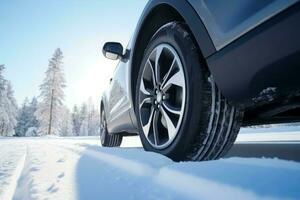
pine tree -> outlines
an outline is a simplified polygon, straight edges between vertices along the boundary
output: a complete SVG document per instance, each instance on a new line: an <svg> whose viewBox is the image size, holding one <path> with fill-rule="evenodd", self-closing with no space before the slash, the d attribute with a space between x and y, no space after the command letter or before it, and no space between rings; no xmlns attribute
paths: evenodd
<svg viewBox="0 0 300 200"><path fill-rule="evenodd" d="M83 103L79 110L76 105L73 110L72 116L73 124L73 131L77 133L75 134L78 136L90 136L99 135L100 131L99 126L100 128L100 116L99 111L95 106L93 102L90 97L87 103Z"/></svg>
<svg viewBox="0 0 300 200"><path fill-rule="evenodd" d="M38 128L39 126L39 124L37 119L35 115L36 112L38 108L38 102L36 98L37 97L33 97L30 103L29 104L29 109L28 124L28 128L33 128L31 127Z"/></svg>
<svg viewBox="0 0 300 200"><path fill-rule="evenodd" d="M28 106L29 102L28 98L26 98L23 103L21 108L19 109L17 121L17 125L15 129L16 136L21 137L25 136L25 134L28 128L27 125L28 115L29 117L28 110Z"/></svg>
<svg viewBox="0 0 300 200"><path fill-rule="evenodd" d="M18 118L18 122L16 127L15 130L17 136L22 137L29 135L32 136L37 136L32 133L35 131L37 131L38 126L38 122L36 118L35 113L37 109L37 100L34 96L34 99L33 97L30 103L27 97L26 99L25 99L21 108L19 111ZM29 131L31 133L26 133Z"/></svg>
<svg viewBox="0 0 300 200"><path fill-rule="evenodd" d="M39 122L39 134L41 135L48 134L46 135L54 134L58 135L59 129L59 119L61 111L61 107L63 106L64 94L63 90L66 86L65 81L63 70L63 60L62 62L63 56L62 51L58 48L55 52L53 56L50 60L48 69L46 72L46 76L40 88L41 95L39 96L41 101L38 106L38 109L36 113L37 118Z"/></svg>
<svg viewBox="0 0 300 200"><path fill-rule="evenodd" d="M72 132L74 136L79 136L80 134L81 120L80 116L80 112L76 104L73 108L72 115L72 128L73 126L72 130L73 128Z"/></svg>
<svg viewBox="0 0 300 200"><path fill-rule="evenodd" d="M15 135L15 133L14 129L17 123L18 107L16 100L14 97L14 92L12 88L11 82L9 81L7 81L6 84L6 94L8 102L8 106L6 108L7 112L9 116L9 124L7 132L8 135L11 136Z"/></svg>
<svg viewBox="0 0 300 200"><path fill-rule="evenodd" d="M87 104L85 103L83 103L80 110L80 120L81 124L80 129L80 134L78 135L83 136L88 136L88 111Z"/></svg>
<svg viewBox="0 0 300 200"><path fill-rule="evenodd" d="M38 102L36 98L34 96L29 104L28 109L28 117L27 126L27 130L25 134L25 136L38 136L38 130L39 124L36 116L35 115L36 112L38 107Z"/></svg>
<svg viewBox="0 0 300 200"><path fill-rule="evenodd" d="M95 106L91 98L89 98L88 103L88 112L87 116L88 126L88 135L91 136L98 135L100 130L99 128L100 126L100 117L99 110L95 108Z"/></svg>
<svg viewBox="0 0 300 200"><path fill-rule="evenodd" d="M13 91L11 83L4 78L3 74L4 68L5 70L4 65L0 65L0 135L5 136L13 136L15 133L14 129L16 125L17 121L17 115L18 109L16 101L14 97L14 91Z"/></svg>
<svg viewBox="0 0 300 200"><path fill-rule="evenodd" d="M5 68L4 69L4 65L0 65L0 135L3 136L4 136L6 129L8 122L9 124L9 119L8 115L6 111L7 101L8 101L7 98L5 88L6 80L4 79L3 72Z"/></svg>
<svg viewBox="0 0 300 200"><path fill-rule="evenodd" d="M63 109L62 111L60 120L59 125L59 135L62 136L72 136L72 124L71 115L69 109L66 107L61 108Z"/></svg>

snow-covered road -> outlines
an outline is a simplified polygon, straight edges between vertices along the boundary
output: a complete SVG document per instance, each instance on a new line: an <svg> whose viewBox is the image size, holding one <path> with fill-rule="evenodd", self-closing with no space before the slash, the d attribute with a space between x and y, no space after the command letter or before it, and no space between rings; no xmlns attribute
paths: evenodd
<svg viewBox="0 0 300 200"><path fill-rule="evenodd" d="M100 199L233 199L300 199L300 163L292 161L287 161L276 159L258 158L227 158L216 161L200 162L185 162L175 163L169 159L160 155L143 151L137 138L128 138L123 143L123 148L102 148L98 146L99 139L95 137L87 138L26 138L22 139L8 138L0 138L0 200L21 199L27 200L36 199L70 200L77 199L85 200Z"/></svg>

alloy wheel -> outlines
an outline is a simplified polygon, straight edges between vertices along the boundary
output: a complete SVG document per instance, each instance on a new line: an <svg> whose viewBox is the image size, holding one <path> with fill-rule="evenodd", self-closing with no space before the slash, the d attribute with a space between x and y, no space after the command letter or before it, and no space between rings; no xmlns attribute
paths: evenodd
<svg viewBox="0 0 300 200"><path fill-rule="evenodd" d="M142 74L139 89L139 108L140 122L145 136L150 144L157 149L167 148L175 139L179 131L182 121L185 109L186 93L186 81L182 63L179 56L174 48L168 44L159 44L150 54L145 64Z"/></svg>

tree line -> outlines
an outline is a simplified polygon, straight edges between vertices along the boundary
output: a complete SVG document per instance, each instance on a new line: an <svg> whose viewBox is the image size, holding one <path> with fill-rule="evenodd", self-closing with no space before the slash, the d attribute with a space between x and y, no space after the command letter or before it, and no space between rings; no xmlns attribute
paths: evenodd
<svg viewBox="0 0 300 200"><path fill-rule="evenodd" d="M14 93L10 81L5 79L3 73L5 68L4 65L0 65L0 136L20 136L18 137L31 136L56 135L63 136L84 136L99 135L99 117L99 109L93 103L91 99L79 106L75 105L71 112L64 104L64 97L65 99L64 89L66 86L66 82L63 67L63 54L62 52L58 47L49 61L48 69L45 74L46 75L40 87L40 95L31 99L26 98L19 109L14 97Z"/></svg>

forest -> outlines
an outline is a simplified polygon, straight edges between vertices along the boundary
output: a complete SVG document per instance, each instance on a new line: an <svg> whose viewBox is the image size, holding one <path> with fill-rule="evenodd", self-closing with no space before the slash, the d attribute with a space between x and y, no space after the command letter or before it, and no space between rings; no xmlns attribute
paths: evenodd
<svg viewBox="0 0 300 200"><path fill-rule="evenodd" d="M0 136L18 136L16 137L33 136L55 135L60 136L86 136L99 135L99 110L90 97L86 102L84 102L80 105L74 105L71 111L64 103L65 96L64 89L67 86L63 66L63 54L60 48L57 48L49 62L48 68L45 73L45 77L39 88L40 92L37 97L25 98L24 102L19 107L14 96L14 92L12 83L4 77L5 65L0 65Z"/></svg>

